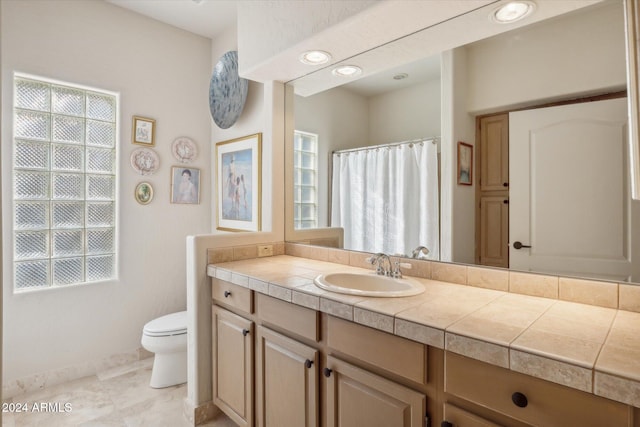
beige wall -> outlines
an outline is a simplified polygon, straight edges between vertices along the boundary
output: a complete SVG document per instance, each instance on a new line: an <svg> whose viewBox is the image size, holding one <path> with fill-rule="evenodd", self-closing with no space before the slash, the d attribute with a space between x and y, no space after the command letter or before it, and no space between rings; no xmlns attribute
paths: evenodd
<svg viewBox="0 0 640 427"><path fill-rule="evenodd" d="M572 95L578 96L626 88L624 17L622 2L609 2L601 6L573 13L571 18L561 16L517 31L490 38L467 47L467 111L474 113L485 113L512 106L530 105L534 101L554 100Z"/></svg>
<svg viewBox="0 0 640 427"><path fill-rule="evenodd" d="M15 380L29 378L50 384L65 380L65 375L53 376L47 374L56 371L81 376L105 365L136 356L144 323L160 315L186 308L185 265L187 235L210 231L210 119L208 111L208 88L211 65L211 41L101 1L2 1L0 5L1 21L2 144L3 236L11 236L12 214L11 189L12 151L12 74L17 71L118 92L120 96L120 122L118 150L119 280L110 282L13 295L12 241L4 240L3 290L4 304L4 383L15 386ZM170 203L170 169L177 164L170 151L172 141L179 136L189 136L199 145L200 155L192 166L200 168L202 175L201 203L197 205L175 205ZM129 166L129 155L135 147L130 140L132 114L156 119L157 130L155 151L160 158L160 168L154 175L141 177ZM153 184L155 197L151 204L143 206L134 201L133 192L136 184L144 180Z"/></svg>
<svg viewBox="0 0 640 427"><path fill-rule="evenodd" d="M215 143L262 132L262 232L242 232L238 233L215 230L215 213L217 208L214 198L211 202L212 218L212 233L188 236L187 241L186 275L187 283L188 337L188 394L186 403L190 414L192 409L210 402L212 398L211 371L211 288L210 281L206 274L207 248L219 248L268 242L283 242L284 235L284 85L277 83L262 83L250 82L247 100L241 117L233 126L225 130L218 128L211 120L210 137L212 142L208 155L213 159ZM211 63L206 69L211 69L225 52L237 49L237 37L235 28L231 28L212 42L210 55ZM215 165L211 164L212 176L215 177ZM216 179L212 178L212 188Z"/></svg>

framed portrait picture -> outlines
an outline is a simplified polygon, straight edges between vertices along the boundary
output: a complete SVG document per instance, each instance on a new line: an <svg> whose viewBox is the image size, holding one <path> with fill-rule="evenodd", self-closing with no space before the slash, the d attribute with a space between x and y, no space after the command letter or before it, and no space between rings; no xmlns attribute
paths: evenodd
<svg viewBox="0 0 640 427"><path fill-rule="evenodd" d="M133 116L132 131L132 140L134 144L140 144L150 146L155 146L155 120L141 117L137 116Z"/></svg>
<svg viewBox="0 0 640 427"><path fill-rule="evenodd" d="M199 204L200 200L200 170L195 168L180 166L175 166L170 170L172 171L171 190L171 203L182 204Z"/></svg>
<svg viewBox="0 0 640 427"><path fill-rule="evenodd" d="M136 187L134 192L134 196L137 202L143 205L149 204L153 199L154 194L153 192L153 188L149 182L140 182Z"/></svg>
<svg viewBox="0 0 640 427"><path fill-rule="evenodd" d="M261 224L261 132L253 135L217 143L215 149L215 158L217 182L216 194L217 214L217 229L229 231L260 231Z"/></svg>
<svg viewBox="0 0 640 427"><path fill-rule="evenodd" d="M473 174L473 146L469 144L462 142L458 142L458 166L457 170L458 182L459 185L472 185L473 179L472 172Z"/></svg>

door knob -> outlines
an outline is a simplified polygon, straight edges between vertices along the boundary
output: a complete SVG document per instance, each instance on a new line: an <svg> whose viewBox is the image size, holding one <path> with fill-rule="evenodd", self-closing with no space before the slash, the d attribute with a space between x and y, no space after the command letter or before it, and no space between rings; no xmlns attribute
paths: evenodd
<svg viewBox="0 0 640 427"><path fill-rule="evenodd" d="M530 248L532 247L528 245L524 245L519 241L517 241L513 243L513 247L518 250L522 248Z"/></svg>

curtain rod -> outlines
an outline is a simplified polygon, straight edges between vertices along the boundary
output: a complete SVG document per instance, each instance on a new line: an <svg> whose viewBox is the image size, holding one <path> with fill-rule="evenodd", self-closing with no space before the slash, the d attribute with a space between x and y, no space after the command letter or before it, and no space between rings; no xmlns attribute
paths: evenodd
<svg viewBox="0 0 640 427"><path fill-rule="evenodd" d="M408 144L411 144L425 142L431 140L432 144L436 144L440 141L440 136L434 136L430 137L422 138L399 142L389 143L371 146L360 147L351 149L335 150L331 154L338 154L369 150L382 148L386 148Z"/></svg>

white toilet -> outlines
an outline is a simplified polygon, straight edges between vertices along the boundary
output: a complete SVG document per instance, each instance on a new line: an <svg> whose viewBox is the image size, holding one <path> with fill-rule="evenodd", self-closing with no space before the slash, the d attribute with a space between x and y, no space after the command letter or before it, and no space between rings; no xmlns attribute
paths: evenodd
<svg viewBox="0 0 640 427"><path fill-rule="evenodd" d="M145 349L155 354L150 384L151 388L162 388L180 384L187 382L187 312L183 311L166 315L155 319L145 324L142 335L141 344Z"/></svg>

